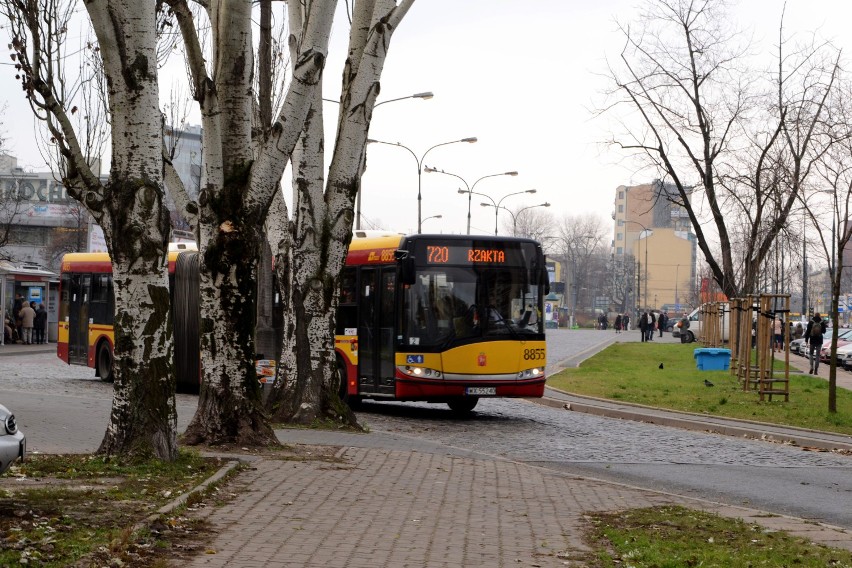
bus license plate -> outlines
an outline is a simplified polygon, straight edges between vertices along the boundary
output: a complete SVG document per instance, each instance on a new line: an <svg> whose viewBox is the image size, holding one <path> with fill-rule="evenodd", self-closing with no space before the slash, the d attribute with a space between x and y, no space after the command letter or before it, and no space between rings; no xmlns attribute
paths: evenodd
<svg viewBox="0 0 852 568"><path fill-rule="evenodd" d="M496 395L496 387L467 387L465 391L467 395L482 396L492 395Z"/></svg>

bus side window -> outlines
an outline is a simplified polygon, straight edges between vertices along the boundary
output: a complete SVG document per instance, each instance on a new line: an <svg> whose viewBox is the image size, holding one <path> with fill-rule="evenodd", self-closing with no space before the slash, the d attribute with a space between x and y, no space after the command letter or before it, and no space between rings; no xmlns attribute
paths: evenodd
<svg viewBox="0 0 852 568"><path fill-rule="evenodd" d="M341 275L339 304L336 316L335 335L343 335L347 329L357 329L358 325L358 309L356 291L356 276L354 267L346 267Z"/></svg>
<svg viewBox="0 0 852 568"><path fill-rule="evenodd" d="M354 303L356 300L356 285L355 268L344 268L341 278L340 285L340 292L339 303L342 304Z"/></svg>

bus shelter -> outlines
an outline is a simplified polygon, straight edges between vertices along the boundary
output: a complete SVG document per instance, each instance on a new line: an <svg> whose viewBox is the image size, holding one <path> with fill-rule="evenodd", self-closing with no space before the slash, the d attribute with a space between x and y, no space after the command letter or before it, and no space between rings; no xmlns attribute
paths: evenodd
<svg viewBox="0 0 852 568"><path fill-rule="evenodd" d="M14 323L13 308L16 294L20 294L25 301L43 304L48 313L47 332L47 341L56 342L58 335L58 294L59 280L57 274L36 265L26 264L18 265L5 261L0 261L0 311L2 311L2 320L5 321L7 314ZM0 334L0 344L6 343L4 334Z"/></svg>

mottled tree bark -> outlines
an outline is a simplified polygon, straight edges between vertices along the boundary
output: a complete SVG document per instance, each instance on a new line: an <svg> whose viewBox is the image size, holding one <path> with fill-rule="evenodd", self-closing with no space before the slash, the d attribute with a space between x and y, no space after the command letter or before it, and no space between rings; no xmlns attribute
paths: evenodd
<svg viewBox="0 0 852 568"><path fill-rule="evenodd" d="M318 419L329 419L355 426L355 416L339 399L334 348L335 311L337 307L339 282L352 234L354 204L372 111L379 92L379 82L392 35L414 1L404 0L398 5L392 0L355 3L350 38L349 53L343 78L341 104L334 148L326 184L323 179L323 151L325 146L320 112L310 114L293 162L293 204L292 221L285 213L277 220L289 235L272 241L273 250L278 250L276 268L285 303L285 320L281 367L269 403L277 420L306 424ZM321 109L321 102L317 96L313 108Z"/></svg>
<svg viewBox="0 0 852 568"><path fill-rule="evenodd" d="M71 196L80 201L103 229L112 264L116 304L114 357L114 394L109 424L98 452L110 455L135 455L174 459L177 453L172 344L166 253L170 219L164 204L162 137L156 59L156 4L126 0L91 0L85 4L96 34L108 90L106 94L110 118L112 146L110 178L104 185L90 166L92 156L85 155L86 139L80 139L69 117L78 110L67 92L62 45L69 13L59 4L5 0L3 5L10 24L24 92L37 115L44 119L64 166L64 182Z"/></svg>

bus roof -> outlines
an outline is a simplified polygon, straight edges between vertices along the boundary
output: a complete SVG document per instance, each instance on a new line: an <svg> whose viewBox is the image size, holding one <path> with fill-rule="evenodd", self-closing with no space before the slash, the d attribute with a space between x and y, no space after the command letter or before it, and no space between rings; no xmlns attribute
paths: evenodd
<svg viewBox="0 0 852 568"><path fill-rule="evenodd" d="M112 269L110 258L107 252L95 252L91 253L69 253L64 255L61 264L61 272L83 272L110 273ZM168 264L169 272L173 272L175 263L179 254L186 252L183 250L170 250L168 253Z"/></svg>
<svg viewBox="0 0 852 568"><path fill-rule="evenodd" d="M379 264L386 264L394 262L395 259L394 252L399 249L404 236L397 233L387 233L362 237L356 233L350 243L346 260L346 265Z"/></svg>

